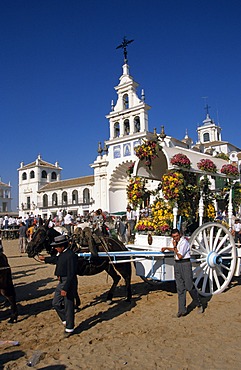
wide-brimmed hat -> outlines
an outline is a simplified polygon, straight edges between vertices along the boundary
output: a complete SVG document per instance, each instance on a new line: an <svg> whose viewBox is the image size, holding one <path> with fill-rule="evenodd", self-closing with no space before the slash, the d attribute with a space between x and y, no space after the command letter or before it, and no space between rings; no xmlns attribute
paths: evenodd
<svg viewBox="0 0 241 370"><path fill-rule="evenodd" d="M68 244L69 240L68 242L68 239L66 235L62 235L58 236L54 238L54 242L50 244L52 245L51 246L55 247L63 245Z"/></svg>

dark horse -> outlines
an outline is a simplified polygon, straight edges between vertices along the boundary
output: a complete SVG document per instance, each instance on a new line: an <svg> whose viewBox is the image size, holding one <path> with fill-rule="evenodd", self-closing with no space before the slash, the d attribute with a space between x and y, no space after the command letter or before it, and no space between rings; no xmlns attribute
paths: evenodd
<svg viewBox="0 0 241 370"><path fill-rule="evenodd" d="M127 293L126 301L130 302L132 297L131 288L131 262L124 262L114 266L109 257L98 257L97 251L102 252L127 251L127 250L123 243L110 237L98 237L91 233L89 228L83 230L79 228L79 232L78 235L74 234L70 239L70 248L76 252L82 252L87 251L86 246L93 253L92 258L88 259L81 257L78 258L78 269L77 273L79 276L90 275L94 275L105 271L113 278L113 283L107 295L107 301L111 302L113 297L114 291L122 276L125 281ZM55 250L50 245L56 236L61 235L53 228L48 228L48 224L38 228L34 234L32 239L27 248L28 257L34 257L40 253L44 248L50 254L54 254ZM121 276L116 272L118 271L121 275Z"/></svg>
<svg viewBox="0 0 241 370"><path fill-rule="evenodd" d="M10 266L9 266L7 257L6 256L3 252L0 252L0 294L4 296L9 302L11 307L11 314L10 318L8 322L13 323L17 322L18 313L17 309L16 300L16 296L15 289L13 284Z"/></svg>

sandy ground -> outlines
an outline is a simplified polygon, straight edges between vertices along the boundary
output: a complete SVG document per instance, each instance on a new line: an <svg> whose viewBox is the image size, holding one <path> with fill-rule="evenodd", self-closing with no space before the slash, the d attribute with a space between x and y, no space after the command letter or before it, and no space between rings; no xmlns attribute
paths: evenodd
<svg viewBox="0 0 241 370"><path fill-rule="evenodd" d="M241 279L234 279L229 290L202 302L206 305L205 312L200 315L194 310L187 317L176 318L177 304L177 296L174 283L163 284L162 288L152 288L133 273L132 283L133 293L132 305L124 302L124 282L118 287L113 305L106 305L105 300L106 294L111 282L104 273L91 277L79 277L79 292L81 299L81 311L76 314L76 334L67 339L63 339L63 327L51 305L54 289L57 283L54 274L54 266L41 264L18 252L17 241L4 241L4 250L9 259L17 295L19 314L18 323L11 325L7 323L9 308L3 308L0 313L0 340L12 340L19 341L19 347L6 344L0 345L0 369L24 369L28 360L35 350L43 351L43 356L35 368L44 369L147 369L241 369Z"/></svg>

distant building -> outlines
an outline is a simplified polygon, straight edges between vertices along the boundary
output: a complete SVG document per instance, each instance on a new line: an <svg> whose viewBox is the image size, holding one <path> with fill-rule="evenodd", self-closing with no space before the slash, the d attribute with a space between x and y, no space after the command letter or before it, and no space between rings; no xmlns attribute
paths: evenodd
<svg viewBox="0 0 241 370"><path fill-rule="evenodd" d="M62 169L57 162L54 165L43 160L39 154L37 160L25 166L22 162L18 170L19 174L19 215L24 217L28 214L38 215L39 214L44 217L54 216L58 210L62 209L64 213L70 210L75 215L89 213L91 207L93 202L92 191L94 180L93 176L89 176L66 180L61 180L61 173Z"/></svg>
<svg viewBox="0 0 241 370"><path fill-rule="evenodd" d="M5 214L11 212L11 199L12 201L11 194L11 188L10 184L6 184L1 181L1 178L0 180L0 214Z"/></svg>
<svg viewBox="0 0 241 370"><path fill-rule="evenodd" d="M112 100L110 113L106 117L109 122L109 138L103 145L99 142L97 159L91 164L93 175L71 179L61 180L61 173L62 169L57 162L53 164L46 162L39 156L36 161L26 165L22 163L19 169L19 213L24 217L27 213L40 214L45 217L53 216L61 209L66 212L71 211L75 214L83 215L97 208L113 213L120 211L125 211L127 203L126 188L128 184L127 170L131 165L135 166L135 174L146 178L147 184L150 190L154 189L167 169L171 168L170 160L173 155L180 152L186 154L191 160L194 171L198 171L197 163L200 159L212 156L212 160L216 163L218 168L227 162L219 158L214 158L218 154L223 153L229 156L230 161L240 166L241 158L241 149L221 139L221 127L212 120L207 112L206 118L198 129L198 140L194 145L192 139L186 134L183 140L176 139L165 134L163 126L160 134L149 132L148 125L148 112L151 108L145 101L144 89L138 98L137 89L138 85L130 75L128 65L124 62L122 74L116 87L117 99L116 104ZM143 139L148 140L159 138L160 153L151 170L140 161L135 154L135 147L141 143Z"/></svg>

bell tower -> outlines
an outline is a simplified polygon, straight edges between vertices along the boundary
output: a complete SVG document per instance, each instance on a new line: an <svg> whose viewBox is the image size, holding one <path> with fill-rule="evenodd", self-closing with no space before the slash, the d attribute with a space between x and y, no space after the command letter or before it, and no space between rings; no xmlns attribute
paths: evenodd
<svg viewBox="0 0 241 370"><path fill-rule="evenodd" d="M221 141L221 127L215 124L215 122L210 118L209 111L209 107L207 104L205 109L207 110L205 121L204 119L203 121L203 125L199 126L197 130L198 134L198 144L205 144L207 143Z"/></svg>
<svg viewBox="0 0 241 370"><path fill-rule="evenodd" d="M118 96L116 104L112 101L111 106L111 111L106 117L109 121L110 136L109 141L123 138L127 136L131 137L134 135L142 133L146 134L148 130L148 115L147 113L150 108L145 102L145 96L143 88L141 94L141 98L138 97L136 92L138 85L129 74L129 66L125 63L122 68L123 68L123 73L120 79L120 83L115 88Z"/></svg>
<svg viewBox="0 0 241 370"><path fill-rule="evenodd" d="M95 184L94 196L96 200L95 208L109 209L112 212L121 211L125 210L127 204L126 193L126 187L128 183L128 179L127 170L137 159L134 148L141 143L141 139L148 137L148 112L151 107L145 103L145 96L143 88L141 91L141 96L138 98L137 90L139 83L135 82L129 71L129 66L127 63L127 56L126 47L129 42L124 38L123 43L118 47L123 47L124 51L124 63L122 67L122 74L119 79L119 83L115 88L117 95L116 104L112 99L111 106L111 111L106 117L109 123L109 138L104 145L105 150L103 156L100 150L95 162L90 166L94 168Z"/></svg>

